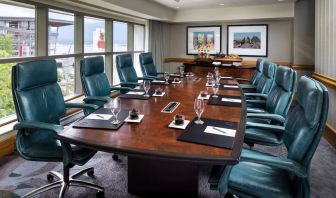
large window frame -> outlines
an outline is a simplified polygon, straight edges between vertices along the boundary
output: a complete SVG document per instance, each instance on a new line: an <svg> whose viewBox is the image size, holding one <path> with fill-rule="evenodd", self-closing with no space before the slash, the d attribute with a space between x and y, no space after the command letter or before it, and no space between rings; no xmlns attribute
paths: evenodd
<svg viewBox="0 0 336 198"><path fill-rule="evenodd" d="M0 58L0 64L4 64L4 63L18 63L19 62L33 61L33 60L45 60L46 59L74 58L74 61L75 82L74 82L75 90L74 90L75 95L72 96L73 97L65 98L66 102L83 96L83 91L80 83L79 64L81 59L86 56L99 56L102 55L105 56L105 70L112 85L113 84L113 65L113 55L119 55L119 54L130 53L134 57L134 53L141 53L146 50L134 51L133 49L133 39L128 40L128 50L124 52L113 52L113 20L128 23L128 38L132 38L134 33L133 30L133 25L143 25L146 28L145 22L144 24L133 23L134 22L122 21L114 18L104 17L53 6L42 6L37 3L32 2L24 3L35 7L35 56L32 57L20 57L20 58ZM74 29L74 52L70 54L63 54L63 55L48 55L48 27L45 24L48 24L48 18L49 9L69 12L74 14L75 30ZM88 53L84 53L84 17L87 16L105 20L105 52L88 52ZM16 117L15 114L0 119L0 128L3 126L16 121ZM8 3L10 5L22 6L20 2L13 1L14 2ZM4 134L4 132L0 130L0 135ZM111 68L109 65L113 65Z"/></svg>

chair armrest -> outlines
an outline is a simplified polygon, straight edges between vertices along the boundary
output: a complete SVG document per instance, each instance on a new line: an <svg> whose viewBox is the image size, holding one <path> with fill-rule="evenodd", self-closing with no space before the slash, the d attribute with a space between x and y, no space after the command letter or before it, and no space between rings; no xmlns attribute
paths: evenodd
<svg viewBox="0 0 336 198"><path fill-rule="evenodd" d="M246 122L246 128L256 128L265 129L269 131L270 132L284 133L285 129L285 127L283 126L278 125L266 124L250 122Z"/></svg>
<svg viewBox="0 0 336 198"><path fill-rule="evenodd" d="M77 103L65 103L67 109L68 108L78 108L90 110L95 110L99 108L99 106L93 104Z"/></svg>
<svg viewBox="0 0 336 198"><path fill-rule="evenodd" d="M257 93L244 93L245 96L250 97L260 97L266 99L267 99L268 94L267 96L267 94Z"/></svg>
<svg viewBox="0 0 336 198"><path fill-rule="evenodd" d="M152 80L156 79L156 77L144 76L142 77L138 77L138 80Z"/></svg>
<svg viewBox="0 0 336 198"><path fill-rule="evenodd" d="M242 78L235 78L236 80L241 81L250 81L250 79Z"/></svg>
<svg viewBox="0 0 336 198"><path fill-rule="evenodd" d="M157 75L164 75L165 72L157 72Z"/></svg>
<svg viewBox="0 0 336 198"><path fill-rule="evenodd" d="M145 78L156 79L157 79L157 76L145 75L141 77Z"/></svg>
<svg viewBox="0 0 336 198"><path fill-rule="evenodd" d="M256 104L266 104L266 100L246 100L247 103Z"/></svg>
<svg viewBox="0 0 336 198"><path fill-rule="evenodd" d="M277 121L283 123L285 123L286 119L286 118L282 116L277 114L263 113L247 113L247 117L250 118L257 118L268 119Z"/></svg>
<svg viewBox="0 0 336 198"><path fill-rule="evenodd" d="M136 86L141 85L139 83L135 82L120 82L121 87L123 85L128 86L126 85L132 86Z"/></svg>
<svg viewBox="0 0 336 198"><path fill-rule="evenodd" d="M243 149L240 158L241 161L244 161L256 163L270 166L282 169L292 173L301 178L304 178L308 176L307 169L297 162L293 160L286 158L278 157L263 153L253 150Z"/></svg>
<svg viewBox="0 0 336 198"><path fill-rule="evenodd" d="M110 91L118 90L121 91L119 90L128 91L132 90L132 88L126 87L118 87L114 86L110 88Z"/></svg>
<svg viewBox="0 0 336 198"><path fill-rule="evenodd" d="M64 127L60 125L53 124L41 122L20 122L16 124L15 124L13 128L14 130L29 129L39 129L51 131L55 133L61 133L63 131Z"/></svg>
<svg viewBox="0 0 336 198"><path fill-rule="evenodd" d="M111 98L107 96L86 96L83 100L85 103L95 101L99 101L107 103L107 102L111 101Z"/></svg>

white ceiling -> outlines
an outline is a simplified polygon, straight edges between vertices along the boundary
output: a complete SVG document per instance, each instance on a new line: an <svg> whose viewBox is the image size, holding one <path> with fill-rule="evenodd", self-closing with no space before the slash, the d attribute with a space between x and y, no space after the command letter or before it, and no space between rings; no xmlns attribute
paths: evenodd
<svg viewBox="0 0 336 198"><path fill-rule="evenodd" d="M283 3L288 3L298 1L296 0L148 0L150 1L154 1L167 7L178 10L193 9L214 8L222 7L243 6L259 5ZM220 4L224 4L225 5L220 5Z"/></svg>

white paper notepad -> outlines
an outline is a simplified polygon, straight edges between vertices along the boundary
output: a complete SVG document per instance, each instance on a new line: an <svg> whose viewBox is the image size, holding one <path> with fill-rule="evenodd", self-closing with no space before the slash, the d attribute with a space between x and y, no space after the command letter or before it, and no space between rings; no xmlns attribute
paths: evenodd
<svg viewBox="0 0 336 198"><path fill-rule="evenodd" d="M159 80L153 80L152 83L165 83L165 81Z"/></svg>
<svg viewBox="0 0 336 198"><path fill-rule="evenodd" d="M232 79L232 77L230 76L221 76L221 79Z"/></svg>
<svg viewBox="0 0 336 198"><path fill-rule="evenodd" d="M220 99L223 101L221 102L228 102L241 103L241 99L225 98Z"/></svg>
<svg viewBox="0 0 336 198"><path fill-rule="evenodd" d="M138 92L130 91L125 94L132 95L144 95L145 92Z"/></svg>
<svg viewBox="0 0 336 198"><path fill-rule="evenodd" d="M237 130L232 129L217 127L211 126L207 126L204 132L207 133L219 135L226 136L235 137L236 131Z"/></svg>
<svg viewBox="0 0 336 198"><path fill-rule="evenodd" d="M109 120L112 116L113 115L105 114L91 114L89 115L84 119L102 120Z"/></svg>
<svg viewBox="0 0 336 198"><path fill-rule="evenodd" d="M224 88L239 88L239 86L235 85L224 85Z"/></svg>

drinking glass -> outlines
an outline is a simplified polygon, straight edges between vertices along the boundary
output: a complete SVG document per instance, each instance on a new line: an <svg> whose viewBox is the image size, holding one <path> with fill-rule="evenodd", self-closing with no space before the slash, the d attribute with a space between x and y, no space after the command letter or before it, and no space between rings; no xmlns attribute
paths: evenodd
<svg viewBox="0 0 336 198"><path fill-rule="evenodd" d="M217 76L219 73L219 68L217 67L215 67L214 70L215 75Z"/></svg>
<svg viewBox="0 0 336 198"><path fill-rule="evenodd" d="M219 85L214 82L212 87L213 89L214 95L211 97L215 98L218 98L217 91L218 93Z"/></svg>
<svg viewBox="0 0 336 198"><path fill-rule="evenodd" d="M220 81L221 77L219 73L215 75L215 77L216 85L220 85Z"/></svg>
<svg viewBox="0 0 336 198"><path fill-rule="evenodd" d="M169 84L168 80L169 80L170 75L169 72L164 72L164 77L166 82L165 83L165 84Z"/></svg>
<svg viewBox="0 0 336 198"><path fill-rule="evenodd" d="M197 124L202 124L204 123L200 118L204 110L204 103L203 99L200 99L196 98L194 104L194 109L196 113L198 118L194 123Z"/></svg>
<svg viewBox="0 0 336 198"><path fill-rule="evenodd" d="M183 77L184 71L184 66L180 66L179 68L180 76Z"/></svg>
<svg viewBox="0 0 336 198"><path fill-rule="evenodd" d="M113 107L112 114L116 116L114 116L115 118L112 122L112 124L118 124L121 122L118 119L118 115L121 110L121 100L119 98L115 98L112 102L113 103Z"/></svg>
<svg viewBox="0 0 336 198"><path fill-rule="evenodd" d="M148 93L148 92L150 88L150 80L144 80L143 83L143 87L145 91L145 95L143 96L147 97L151 97L150 96Z"/></svg>

